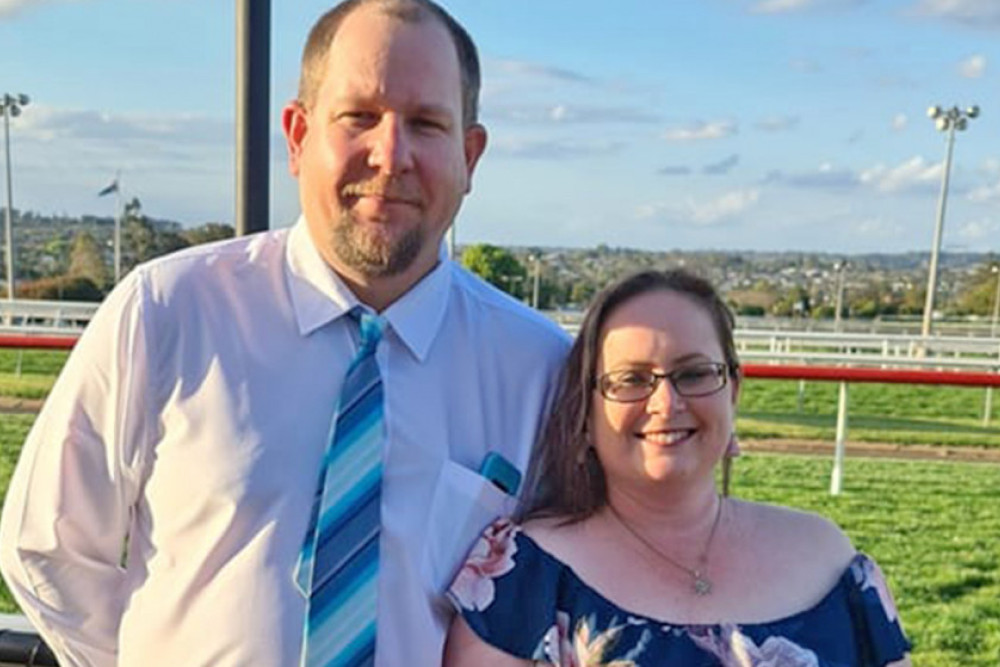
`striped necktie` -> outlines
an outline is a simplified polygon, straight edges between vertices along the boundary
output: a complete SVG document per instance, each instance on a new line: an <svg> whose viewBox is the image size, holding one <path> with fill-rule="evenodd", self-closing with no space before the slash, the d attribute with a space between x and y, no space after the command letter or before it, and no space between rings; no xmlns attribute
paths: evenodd
<svg viewBox="0 0 1000 667"><path fill-rule="evenodd" d="M355 308L350 315L360 321L360 349L348 368L324 459L309 526L296 572L296 583L307 600L302 657L302 667L350 667L374 664L376 630L377 576L379 553L381 479L384 424L383 387L374 354L386 320Z"/></svg>

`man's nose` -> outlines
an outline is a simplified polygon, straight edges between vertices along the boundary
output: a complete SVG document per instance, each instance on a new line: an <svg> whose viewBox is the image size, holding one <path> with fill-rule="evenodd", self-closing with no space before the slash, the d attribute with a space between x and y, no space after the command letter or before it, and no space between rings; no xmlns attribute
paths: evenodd
<svg viewBox="0 0 1000 667"><path fill-rule="evenodd" d="M402 173L412 168L413 162L411 139L408 135L403 119L387 113L372 131L372 141L369 151L368 162L369 166L384 173L391 174Z"/></svg>

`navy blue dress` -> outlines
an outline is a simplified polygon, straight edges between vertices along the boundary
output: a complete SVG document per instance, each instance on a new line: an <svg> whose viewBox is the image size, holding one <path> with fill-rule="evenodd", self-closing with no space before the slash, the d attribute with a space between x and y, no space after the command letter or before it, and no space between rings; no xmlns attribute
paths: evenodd
<svg viewBox="0 0 1000 667"><path fill-rule="evenodd" d="M876 563L863 554L856 555L833 588L814 607L782 619L765 623L699 625L670 623L623 610L578 578L571 568L541 548L507 518L492 524L477 542L449 590L448 596L475 633L488 644L516 657L559 667L648 667L670 665L689 667L877 667L902 658L910 649L886 583Z"/></svg>

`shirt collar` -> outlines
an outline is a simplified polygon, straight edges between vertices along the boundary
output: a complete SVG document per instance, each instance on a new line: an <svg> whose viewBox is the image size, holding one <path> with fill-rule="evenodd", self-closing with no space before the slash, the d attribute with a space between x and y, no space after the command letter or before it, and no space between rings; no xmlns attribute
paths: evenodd
<svg viewBox="0 0 1000 667"><path fill-rule="evenodd" d="M362 303L327 264L312 241L304 216L300 216L289 234L286 255L288 281L292 304L300 334L306 336L330 322L346 314ZM443 321L451 282L451 265L442 248L439 261L435 268L380 314L387 320L391 329L419 361L424 360Z"/></svg>

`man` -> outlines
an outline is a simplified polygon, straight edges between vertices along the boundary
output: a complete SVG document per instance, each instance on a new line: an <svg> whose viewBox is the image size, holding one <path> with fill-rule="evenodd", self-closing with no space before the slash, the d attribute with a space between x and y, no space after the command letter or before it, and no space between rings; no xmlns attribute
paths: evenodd
<svg viewBox="0 0 1000 667"><path fill-rule="evenodd" d="M299 96L282 113L291 171L298 179L303 214L295 227L186 251L139 267L108 297L74 351L25 444L4 510L0 540L3 573L23 609L66 665L295 665L313 632L305 620L313 601L296 587L308 537L320 534L313 518L319 472L324 469L344 380L360 347L356 312L379 313L386 326L373 356L384 394L380 449L381 487L374 665L438 665L449 613L440 596L481 526L506 509L507 497L476 471L490 451L523 470L568 343L558 328L441 258L441 239L455 217L487 138L476 118L479 76L475 46L445 11L427 0L350 0L325 15L313 29L304 54ZM336 493L342 469L332 465L326 479Z"/></svg>

